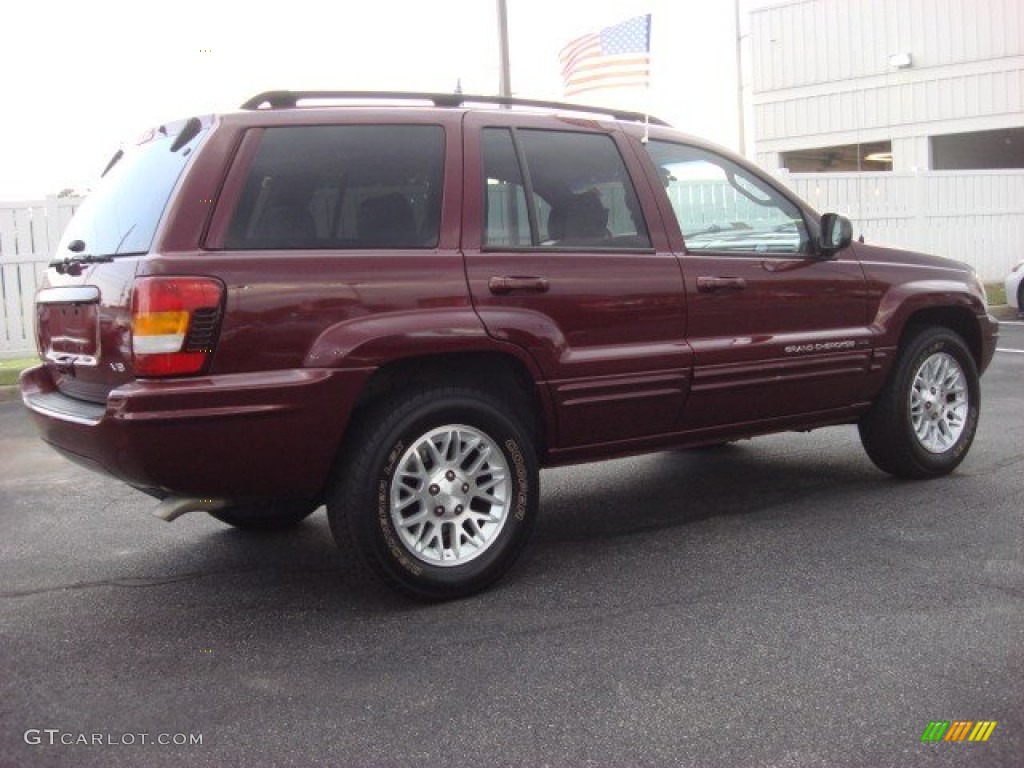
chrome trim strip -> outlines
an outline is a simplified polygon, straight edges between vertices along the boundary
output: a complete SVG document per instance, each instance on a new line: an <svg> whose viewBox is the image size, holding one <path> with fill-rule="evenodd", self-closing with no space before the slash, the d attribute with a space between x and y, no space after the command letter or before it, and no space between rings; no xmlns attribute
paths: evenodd
<svg viewBox="0 0 1024 768"><path fill-rule="evenodd" d="M47 288L39 291L36 296L36 304L95 303L100 299L99 287L87 285L85 286L71 286Z"/></svg>

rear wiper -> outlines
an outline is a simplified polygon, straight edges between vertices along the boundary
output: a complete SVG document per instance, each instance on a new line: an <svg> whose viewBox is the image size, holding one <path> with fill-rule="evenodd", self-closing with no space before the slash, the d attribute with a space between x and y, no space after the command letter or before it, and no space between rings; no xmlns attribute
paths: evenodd
<svg viewBox="0 0 1024 768"><path fill-rule="evenodd" d="M80 274L82 265L86 264L105 263L113 261L112 257L104 255L83 255L85 256L68 257L62 260L59 259L49 262L48 266L55 268L58 274L68 274L74 276Z"/></svg>
<svg viewBox="0 0 1024 768"><path fill-rule="evenodd" d="M48 267L54 267L59 274L67 274L75 276L81 273L81 266L84 264L105 263L113 261L112 257L107 255L88 255L67 257L63 259L56 259L48 263ZM68 249L77 254L84 250L85 246L84 242L80 240L73 240L68 244Z"/></svg>

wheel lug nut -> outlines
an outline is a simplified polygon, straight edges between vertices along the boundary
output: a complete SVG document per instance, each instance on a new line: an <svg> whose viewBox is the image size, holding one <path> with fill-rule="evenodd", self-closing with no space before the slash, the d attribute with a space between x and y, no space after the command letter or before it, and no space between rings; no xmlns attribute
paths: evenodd
<svg viewBox="0 0 1024 768"><path fill-rule="evenodd" d="M440 490L439 486L436 484L431 484L428 489L429 495L435 496L439 494Z"/></svg>
<svg viewBox="0 0 1024 768"><path fill-rule="evenodd" d="M448 481L452 481L455 479L455 475L454 471L450 470L448 470L445 476Z"/></svg>
<svg viewBox="0 0 1024 768"><path fill-rule="evenodd" d="M464 483L462 486L462 492L464 493L468 493L470 489L470 487L468 483Z"/></svg>
<svg viewBox="0 0 1024 768"><path fill-rule="evenodd" d="M437 506L434 510L435 515L440 517L444 515L445 511L443 506Z"/></svg>
<svg viewBox="0 0 1024 768"><path fill-rule="evenodd" d="M454 509L455 514L461 514L463 511L463 506L461 505L457 505Z"/></svg>

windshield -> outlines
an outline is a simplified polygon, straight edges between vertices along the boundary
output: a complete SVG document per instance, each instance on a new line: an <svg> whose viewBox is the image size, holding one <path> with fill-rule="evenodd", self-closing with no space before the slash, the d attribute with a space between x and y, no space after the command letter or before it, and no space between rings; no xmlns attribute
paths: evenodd
<svg viewBox="0 0 1024 768"><path fill-rule="evenodd" d="M68 256L68 244L76 240L82 241L84 247L77 249L84 255L118 255L147 253L166 203L184 167L206 133L197 117L186 121L159 127L148 133L135 145L118 151L108 165L97 184L80 207L64 233L57 256Z"/></svg>

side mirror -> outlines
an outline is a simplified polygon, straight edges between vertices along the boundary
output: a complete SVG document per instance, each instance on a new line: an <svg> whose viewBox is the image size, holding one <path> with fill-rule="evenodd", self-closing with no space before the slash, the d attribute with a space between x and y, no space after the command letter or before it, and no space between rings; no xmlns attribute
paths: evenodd
<svg viewBox="0 0 1024 768"><path fill-rule="evenodd" d="M852 225L849 219L844 216L833 213L827 213L822 216L820 226L819 253L825 257L830 257L839 251L849 246L852 241Z"/></svg>

